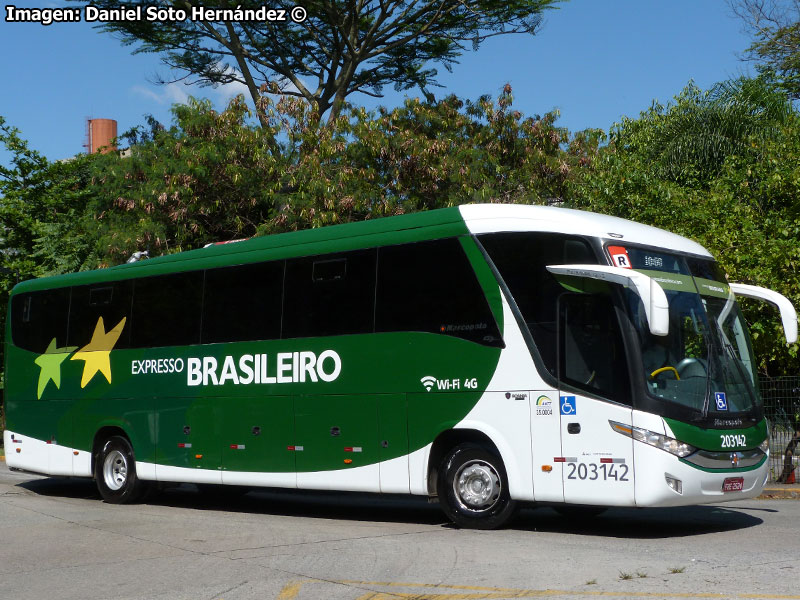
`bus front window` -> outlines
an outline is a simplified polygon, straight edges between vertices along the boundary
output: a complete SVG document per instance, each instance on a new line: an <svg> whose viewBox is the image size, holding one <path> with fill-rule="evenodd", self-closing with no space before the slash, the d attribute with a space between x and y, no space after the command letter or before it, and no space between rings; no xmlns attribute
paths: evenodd
<svg viewBox="0 0 800 600"><path fill-rule="evenodd" d="M630 291L626 292L628 311L637 333L647 391L653 397L692 411L694 420L712 421L745 416L755 417L761 405L749 332L739 309L719 268L712 262L667 255L646 249L627 249L633 267L646 273L664 287L669 304L669 334L665 336L652 336L647 325L641 300ZM646 267L657 264L656 269Z"/></svg>
<svg viewBox="0 0 800 600"><path fill-rule="evenodd" d="M670 333L666 336L656 336L651 334L647 325L641 300L632 293L628 293L628 303L638 335L647 388L652 395L702 412L707 393L708 365L708 323L698 294L667 291L670 308Z"/></svg>

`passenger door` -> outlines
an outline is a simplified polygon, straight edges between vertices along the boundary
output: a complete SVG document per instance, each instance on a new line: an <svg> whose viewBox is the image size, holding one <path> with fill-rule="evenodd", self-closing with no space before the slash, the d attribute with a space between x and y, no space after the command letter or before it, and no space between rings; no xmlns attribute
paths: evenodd
<svg viewBox="0 0 800 600"><path fill-rule="evenodd" d="M610 421L631 425L630 385L625 352L613 304L607 294L564 294L559 301L559 371L560 387L558 403L562 454L558 459L563 465L564 502L581 504L634 506L633 440L611 429Z"/></svg>

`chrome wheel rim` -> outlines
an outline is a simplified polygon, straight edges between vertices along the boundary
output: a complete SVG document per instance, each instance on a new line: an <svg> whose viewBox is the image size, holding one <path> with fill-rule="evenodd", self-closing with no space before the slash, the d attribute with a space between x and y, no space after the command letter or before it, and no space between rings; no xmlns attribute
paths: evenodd
<svg viewBox="0 0 800 600"><path fill-rule="evenodd" d="M478 460L468 462L459 469L453 480L453 488L456 499L463 509L474 512L483 512L492 508L499 500L501 493L501 481L497 472L491 464Z"/></svg>
<svg viewBox="0 0 800 600"><path fill-rule="evenodd" d="M124 454L117 450L113 450L105 457L103 467L103 474L104 482L109 489L116 491L120 489L125 485L128 475L128 465L127 460Z"/></svg>

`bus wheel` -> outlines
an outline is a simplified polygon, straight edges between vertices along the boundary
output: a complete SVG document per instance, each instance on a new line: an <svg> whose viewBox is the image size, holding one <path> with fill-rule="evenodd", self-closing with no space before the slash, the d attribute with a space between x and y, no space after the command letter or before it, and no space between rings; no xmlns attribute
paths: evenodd
<svg viewBox="0 0 800 600"><path fill-rule="evenodd" d="M132 447L126 438L119 436L114 436L106 440L97 456L95 464L95 476L99 492L105 501L109 503L120 504L134 502L142 496L145 490L145 484L137 479L135 461Z"/></svg>
<svg viewBox="0 0 800 600"><path fill-rule="evenodd" d="M453 449L445 458L439 472L438 492L441 505L447 517L460 527L478 529L494 529L502 527L516 514L517 503L510 498L506 473L500 457L475 444L461 444Z"/></svg>

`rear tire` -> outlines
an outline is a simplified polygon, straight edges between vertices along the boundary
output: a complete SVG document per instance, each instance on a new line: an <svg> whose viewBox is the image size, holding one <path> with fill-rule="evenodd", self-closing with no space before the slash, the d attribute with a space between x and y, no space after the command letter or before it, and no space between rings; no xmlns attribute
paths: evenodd
<svg viewBox="0 0 800 600"><path fill-rule="evenodd" d="M94 473L98 489L104 501L108 503L121 504L135 502L142 498L147 490L147 484L138 479L136 472L135 458L131 444L124 436L112 436L105 441L96 457Z"/></svg>
<svg viewBox="0 0 800 600"><path fill-rule="evenodd" d="M439 471L438 491L440 503L447 517L460 527L476 529L497 529L508 523L517 513L517 503L510 498L507 477L503 463L499 456L475 444L461 444L453 449L445 458Z"/></svg>

